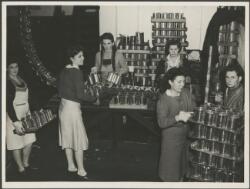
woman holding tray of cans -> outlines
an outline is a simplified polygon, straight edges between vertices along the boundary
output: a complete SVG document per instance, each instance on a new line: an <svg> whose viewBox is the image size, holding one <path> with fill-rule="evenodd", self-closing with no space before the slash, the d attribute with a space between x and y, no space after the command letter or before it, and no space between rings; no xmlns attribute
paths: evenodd
<svg viewBox="0 0 250 189"><path fill-rule="evenodd" d="M102 81L104 81L108 78L108 74L112 72L114 72L120 75L124 74L128 72L128 68L126 64L122 53L116 50L116 48L113 35L110 33L104 33L101 37L100 41L101 43L101 51L96 53L95 62L95 67L92 68L91 72L93 73L100 72L101 74Z"/></svg>
<svg viewBox="0 0 250 189"><path fill-rule="evenodd" d="M163 79L161 90L162 94L161 94L157 103L157 118L159 127L162 129L162 133L161 152L159 164L159 174L160 178L164 181L175 182L182 181L187 169L187 145L188 147L187 136L188 129L186 123L191 116L195 105L194 99L190 94L184 87L185 83L185 75L184 71L180 68L171 68L165 75Z"/></svg>
<svg viewBox="0 0 250 189"><path fill-rule="evenodd" d="M36 137L34 133L26 134L24 128L22 124L21 119L27 116L30 112L28 99L29 99L28 95L29 93L27 85L25 81L18 75L19 71L18 61L13 57L9 57L7 60L7 88L6 103L7 107L6 130L6 137L7 149L12 151L15 163L17 164L18 172L23 175L26 171L31 169L29 161L30 155L32 148L32 143L36 142Z"/></svg>
<svg viewBox="0 0 250 189"><path fill-rule="evenodd" d="M82 117L81 106L81 101L88 101L93 102L97 99L93 95L85 94L84 91L84 85L83 76L82 72L79 67L83 65L84 57L82 47L78 45L73 46L69 47L67 52L69 63L61 72L59 76L58 83L58 90L59 96L61 100L59 107L59 144L65 152L67 160L68 168L68 172L72 173L76 172L79 177L84 180L88 179L87 177L87 173L84 167L83 160L83 151L88 149L88 140L83 121Z"/></svg>

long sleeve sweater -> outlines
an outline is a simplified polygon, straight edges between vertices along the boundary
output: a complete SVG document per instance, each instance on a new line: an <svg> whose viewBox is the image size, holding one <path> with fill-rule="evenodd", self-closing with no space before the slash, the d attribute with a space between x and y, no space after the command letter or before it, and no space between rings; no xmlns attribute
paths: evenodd
<svg viewBox="0 0 250 189"><path fill-rule="evenodd" d="M165 93L161 95L157 103L157 118L159 127L163 129L173 126L176 124L181 124L181 123L176 121L175 118L176 115L181 111L192 111L195 106L194 97L189 94L188 90L184 89L183 90L180 95L181 96L173 97L169 96Z"/></svg>
<svg viewBox="0 0 250 189"><path fill-rule="evenodd" d="M59 97L69 100L81 103L81 101L86 101L93 102L97 99L94 97L84 93L84 84L82 71L78 69L73 67L71 68L64 68L60 74L59 76L57 85Z"/></svg>
<svg viewBox="0 0 250 189"><path fill-rule="evenodd" d="M16 113L14 109L13 102L15 98L15 94L16 90L15 87L10 80L7 80L6 91L7 95L6 93L6 110L8 114L8 115L13 122L18 121L18 119Z"/></svg>

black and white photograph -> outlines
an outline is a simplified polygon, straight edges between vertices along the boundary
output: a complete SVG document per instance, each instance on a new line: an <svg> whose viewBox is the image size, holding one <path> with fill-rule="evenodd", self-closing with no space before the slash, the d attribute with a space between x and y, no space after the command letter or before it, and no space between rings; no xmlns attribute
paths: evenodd
<svg viewBox="0 0 250 189"><path fill-rule="evenodd" d="M1 64L1 105L2 188L9 188L219 188L249 188L249 1L224 2L156 1L121 2L117 1L2 1L1 6L2 59Z"/></svg>

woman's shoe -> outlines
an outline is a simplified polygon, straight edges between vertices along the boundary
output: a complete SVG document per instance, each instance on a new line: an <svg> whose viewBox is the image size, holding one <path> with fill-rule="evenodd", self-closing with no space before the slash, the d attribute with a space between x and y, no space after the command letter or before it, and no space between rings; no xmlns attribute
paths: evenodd
<svg viewBox="0 0 250 189"><path fill-rule="evenodd" d="M90 181L90 179L87 175L83 176L77 174L79 180L86 181Z"/></svg>

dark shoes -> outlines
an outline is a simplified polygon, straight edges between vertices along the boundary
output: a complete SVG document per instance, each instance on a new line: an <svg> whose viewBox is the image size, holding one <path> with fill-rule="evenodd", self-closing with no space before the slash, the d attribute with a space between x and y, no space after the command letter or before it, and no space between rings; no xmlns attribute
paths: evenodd
<svg viewBox="0 0 250 189"><path fill-rule="evenodd" d="M77 174L78 180L81 181L91 181L91 180L87 175L83 176L81 176Z"/></svg>

